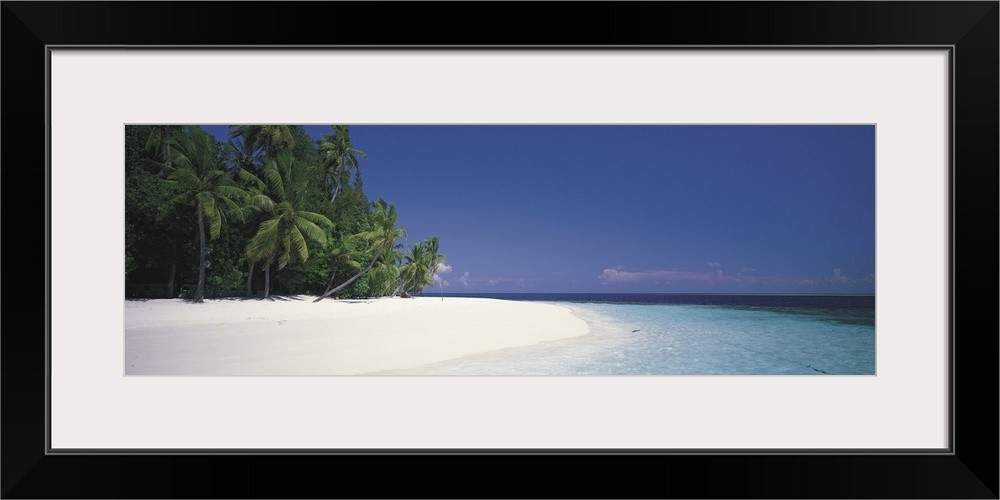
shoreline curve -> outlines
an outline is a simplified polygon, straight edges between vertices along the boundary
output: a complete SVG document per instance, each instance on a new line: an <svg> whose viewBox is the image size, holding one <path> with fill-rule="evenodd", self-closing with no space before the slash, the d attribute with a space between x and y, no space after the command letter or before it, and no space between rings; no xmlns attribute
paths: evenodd
<svg viewBox="0 0 1000 500"><path fill-rule="evenodd" d="M124 310L124 375L199 376L361 375L384 371L408 369L470 355L585 335L591 331L591 321L576 314L571 308L549 303L483 298L446 297L386 298L359 300L327 300L312 304L310 296L294 296L275 301L248 299L215 299L196 305L179 299L126 300Z"/></svg>

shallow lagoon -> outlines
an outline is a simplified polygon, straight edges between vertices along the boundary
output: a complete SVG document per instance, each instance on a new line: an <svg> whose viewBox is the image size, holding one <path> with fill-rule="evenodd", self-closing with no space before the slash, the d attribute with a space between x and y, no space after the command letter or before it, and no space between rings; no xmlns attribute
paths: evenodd
<svg viewBox="0 0 1000 500"><path fill-rule="evenodd" d="M875 375L875 318L874 297L815 296L809 297L769 296L600 296L588 301L578 295L569 300L544 300L568 297L538 295L527 298L569 307L590 322L592 332L585 336L468 356L397 373L437 375L780 375ZM524 301L525 296L509 297Z"/></svg>

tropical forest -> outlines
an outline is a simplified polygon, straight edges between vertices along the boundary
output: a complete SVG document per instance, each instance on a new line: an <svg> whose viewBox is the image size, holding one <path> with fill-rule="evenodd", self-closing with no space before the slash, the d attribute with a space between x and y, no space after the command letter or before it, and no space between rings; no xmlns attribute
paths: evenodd
<svg viewBox="0 0 1000 500"><path fill-rule="evenodd" d="M420 295L425 287L434 287L434 274L445 260L436 237L404 246L405 228L399 227L396 207L380 198L372 202L364 191L361 167L368 154L351 142L349 125L333 125L316 140L300 125L232 125L223 141L197 126L161 125L129 125L125 127L125 230L124 267L125 298L182 298L196 303L208 298L247 298L270 299L301 295L315 296L316 302L328 298L361 298Z"/></svg>

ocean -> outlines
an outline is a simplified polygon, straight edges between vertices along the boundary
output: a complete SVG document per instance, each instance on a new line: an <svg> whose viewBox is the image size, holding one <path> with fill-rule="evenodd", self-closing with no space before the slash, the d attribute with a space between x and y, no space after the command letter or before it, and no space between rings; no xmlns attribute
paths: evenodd
<svg viewBox="0 0 1000 500"><path fill-rule="evenodd" d="M393 373L427 375L578 376L735 375L876 375L875 297L871 295L821 295L637 294L446 294L445 297L482 297L523 301L539 301L569 307L591 323L591 333L580 337L473 355Z"/></svg>

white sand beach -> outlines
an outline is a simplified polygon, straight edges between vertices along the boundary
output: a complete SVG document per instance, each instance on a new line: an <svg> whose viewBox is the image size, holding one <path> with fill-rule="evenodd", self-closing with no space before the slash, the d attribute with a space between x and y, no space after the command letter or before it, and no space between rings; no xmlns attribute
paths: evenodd
<svg viewBox="0 0 1000 500"><path fill-rule="evenodd" d="M355 375L388 370L413 368L462 356L584 335L589 331L588 323L559 305L478 298L431 297L354 300L326 300L315 304L309 296L294 296L272 301L250 300L208 300L198 305L178 299L126 301L124 311L124 371L125 375Z"/></svg>

